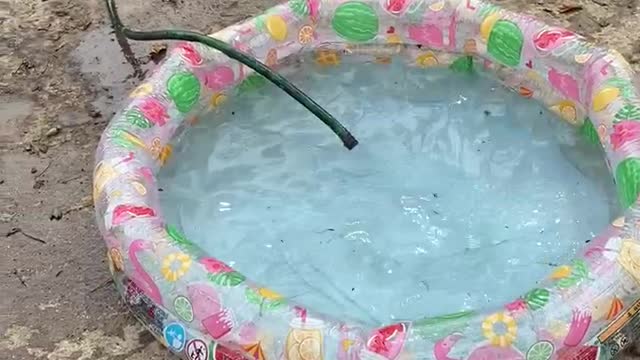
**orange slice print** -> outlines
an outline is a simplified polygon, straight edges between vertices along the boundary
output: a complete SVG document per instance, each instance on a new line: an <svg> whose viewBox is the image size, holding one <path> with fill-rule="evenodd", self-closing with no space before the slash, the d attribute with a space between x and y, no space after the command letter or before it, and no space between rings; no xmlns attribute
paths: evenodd
<svg viewBox="0 0 640 360"><path fill-rule="evenodd" d="M298 33L298 42L303 45L309 44L310 43L314 40L315 32L314 28L309 25L305 25L300 28L300 29Z"/></svg>

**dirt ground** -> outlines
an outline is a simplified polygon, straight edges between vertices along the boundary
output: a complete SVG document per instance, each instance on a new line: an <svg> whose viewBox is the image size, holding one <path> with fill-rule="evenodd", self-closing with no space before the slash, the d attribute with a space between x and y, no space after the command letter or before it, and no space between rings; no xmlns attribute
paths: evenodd
<svg viewBox="0 0 640 360"><path fill-rule="evenodd" d="M154 65L152 56L162 44L132 43L133 57L126 58L110 32L102 0L0 0L0 245L0 343L0 359L162 359L171 357L125 310L109 280L104 247L96 227L90 196L91 175L94 153L99 136L127 93L144 78L145 72ZM536 15L548 21L566 26L620 51L640 71L640 38L636 30L640 22L640 0L498 0L503 6ZM276 3L271 0L120 0L120 10L125 22L137 28L153 28L167 25L210 32L257 13ZM632 351L623 358L639 358L631 355Z"/></svg>

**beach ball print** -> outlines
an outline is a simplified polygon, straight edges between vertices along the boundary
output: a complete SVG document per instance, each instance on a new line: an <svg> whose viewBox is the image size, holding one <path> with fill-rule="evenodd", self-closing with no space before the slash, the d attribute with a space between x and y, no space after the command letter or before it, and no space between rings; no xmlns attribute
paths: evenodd
<svg viewBox="0 0 640 360"><path fill-rule="evenodd" d="M186 342L186 333L184 328L181 324L177 323L171 323L164 328L163 335L165 340L168 346L173 350L178 352L183 350Z"/></svg>

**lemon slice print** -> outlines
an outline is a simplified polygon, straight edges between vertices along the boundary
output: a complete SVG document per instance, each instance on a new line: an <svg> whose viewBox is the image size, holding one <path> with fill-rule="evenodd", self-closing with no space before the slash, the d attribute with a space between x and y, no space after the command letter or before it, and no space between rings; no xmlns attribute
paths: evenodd
<svg viewBox="0 0 640 360"><path fill-rule="evenodd" d="M297 332L292 332L293 337L296 343L301 343L305 340L311 338L313 338L315 335L313 331L295 331Z"/></svg>
<svg viewBox="0 0 640 360"><path fill-rule="evenodd" d="M194 315L192 306L190 302L186 297L182 296L178 296L174 301L174 309L177 315L183 320L187 322L193 321Z"/></svg>
<svg viewBox="0 0 640 360"><path fill-rule="evenodd" d="M301 356L299 355L298 346L291 346L288 350L286 360L297 360L301 359Z"/></svg>
<svg viewBox="0 0 640 360"><path fill-rule="evenodd" d="M547 341L539 341L530 347L526 354L526 360L549 360L552 356L554 352L554 346L551 342Z"/></svg>
<svg viewBox="0 0 640 360"><path fill-rule="evenodd" d="M322 348L321 344L319 340L315 338L308 338L300 343L298 350L301 360L319 360L323 357L321 352Z"/></svg>
<svg viewBox="0 0 640 360"><path fill-rule="evenodd" d="M303 45L305 45L311 43L314 39L314 29L312 26L308 25L303 25L305 26L301 27L298 33L298 42Z"/></svg>

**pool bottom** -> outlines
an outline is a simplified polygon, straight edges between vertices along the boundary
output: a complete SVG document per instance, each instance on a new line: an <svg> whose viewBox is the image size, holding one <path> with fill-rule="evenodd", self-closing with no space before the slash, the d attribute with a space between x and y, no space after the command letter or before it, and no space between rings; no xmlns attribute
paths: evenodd
<svg viewBox="0 0 640 360"><path fill-rule="evenodd" d="M600 149L583 141L573 130L533 102L521 98L492 81L476 75L461 75L442 70L407 69L396 62L388 67L362 64L321 70L305 63L287 76L345 124L360 141L359 147L348 153L320 122L276 88L270 85L238 97L185 133L178 141L173 158L160 174L162 208L168 222L179 226L191 240L253 280L266 285L298 303L337 318L349 317L373 325L392 321L502 305L527 291L556 265L567 261L597 232L604 228L616 210L613 189Z"/></svg>

